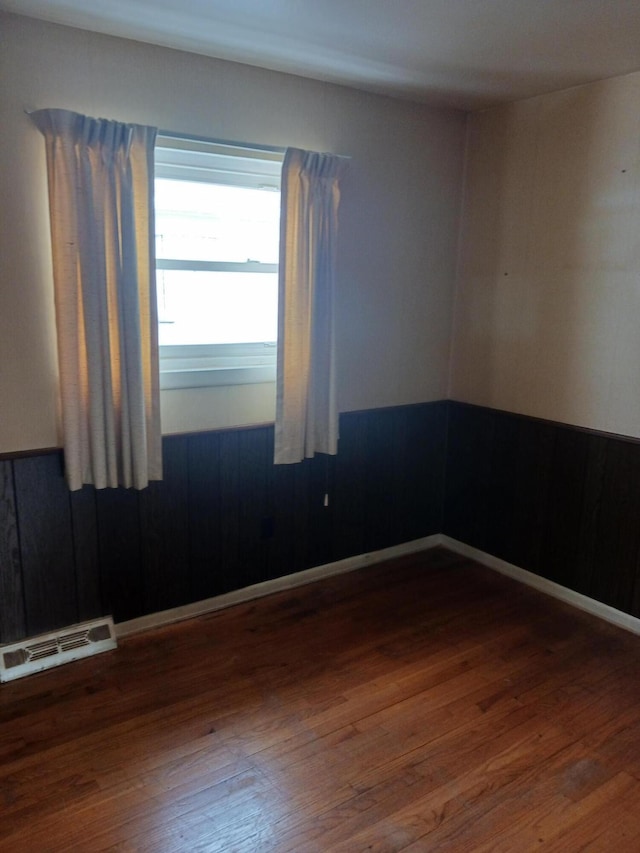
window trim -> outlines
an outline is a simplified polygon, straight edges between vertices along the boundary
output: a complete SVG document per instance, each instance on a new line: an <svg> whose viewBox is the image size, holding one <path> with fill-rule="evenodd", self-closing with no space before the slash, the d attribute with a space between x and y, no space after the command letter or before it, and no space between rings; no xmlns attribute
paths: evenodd
<svg viewBox="0 0 640 853"><path fill-rule="evenodd" d="M197 181L280 192L280 180L284 150L232 143L224 143L198 138L184 137L160 132L156 140L154 177L185 181ZM197 345L163 345L159 347L160 387L164 390L275 382L276 376L277 342L267 342ZM250 259L241 263L179 259L155 258L156 270L267 273L277 273L279 264L263 263Z"/></svg>

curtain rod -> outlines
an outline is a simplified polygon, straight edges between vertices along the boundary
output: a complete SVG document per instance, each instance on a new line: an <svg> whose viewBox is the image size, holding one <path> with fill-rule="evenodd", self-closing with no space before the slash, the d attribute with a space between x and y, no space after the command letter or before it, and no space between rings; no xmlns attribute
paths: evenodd
<svg viewBox="0 0 640 853"><path fill-rule="evenodd" d="M286 148L273 146L243 143L227 140L184 133L181 133L163 129L158 129L157 134L168 138L177 139L183 139L188 141L210 143L245 149L249 150L264 151L281 154L285 154ZM30 117L35 110L31 110L24 108L23 112Z"/></svg>
<svg viewBox="0 0 640 853"><path fill-rule="evenodd" d="M284 147L252 144L197 135L183 133L162 129L157 130L158 135L173 139L182 139L194 142L203 142L249 150L262 151L284 155L287 149ZM344 160L348 161L352 158L347 155L332 155ZM30 117L33 111L25 108L24 113Z"/></svg>

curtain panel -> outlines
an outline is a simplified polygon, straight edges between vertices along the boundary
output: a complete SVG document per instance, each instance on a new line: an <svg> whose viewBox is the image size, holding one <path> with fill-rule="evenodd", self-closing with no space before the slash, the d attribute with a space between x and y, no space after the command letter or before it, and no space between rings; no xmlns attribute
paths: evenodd
<svg viewBox="0 0 640 853"><path fill-rule="evenodd" d="M140 489L162 476L162 462L159 395L153 197L155 128L89 118L68 110L40 110L30 115L45 137L46 144L65 470L70 490L91 482L97 488L124 486Z"/></svg>
<svg viewBox="0 0 640 853"><path fill-rule="evenodd" d="M340 197L339 183L345 164L345 158L290 148L285 153L282 175L278 321L278 360L274 463L297 463L320 453L337 454L338 426L334 332L334 297L338 212Z"/></svg>

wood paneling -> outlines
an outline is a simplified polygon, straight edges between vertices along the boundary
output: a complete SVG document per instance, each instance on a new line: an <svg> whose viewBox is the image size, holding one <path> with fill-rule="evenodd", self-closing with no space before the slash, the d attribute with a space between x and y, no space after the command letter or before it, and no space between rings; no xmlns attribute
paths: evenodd
<svg viewBox="0 0 640 853"><path fill-rule="evenodd" d="M375 550L441 532L446 450L447 404L441 402L427 405L400 407L372 412L353 413L342 416L339 451L335 460L334 535L334 559Z"/></svg>
<svg viewBox="0 0 640 853"><path fill-rule="evenodd" d="M319 566L333 561L334 557L333 499L337 490L334 484L335 458L323 454L303 462L303 476L306 475L306 487L307 543L305 561L306 567ZM325 506L325 493L329 502Z"/></svg>
<svg viewBox="0 0 640 853"><path fill-rule="evenodd" d="M75 575L78 605L78 619L87 620L104 614L102 598L99 557L96 500L96 490L89 486L85 486L80 490L74 491L70 495L72 518L72 529L74 545Z"/></svg>
<svg viewBox="0 0 640 853"><path fill-rule="evenodd" d="M267 578L267 561L268 541L263 538L263 520L271 513L267 498L268 468L271 464L272 443L269 439L272 434L268 427L220 433L219 471L220 483L220 551L219 590L224 592L261 582Z"/></svg>
<svg viewBox="0 0 640 853"><path fill-rule="evenodd" d="M7 643L25 636L26 626L21 563L18 538L17 519L13 481L13 469L11 461L0 461L0 643Z"/></svg>
<svg viewBox="0 0 640 853"><path fill-rule="evenodd" d="M65 482L59 454L18 459L13 462L15 478L16 506L18 516L27 632L32 635L51 630L61 625L74 624L78 619L78 614L71 516L70 495Z"/></svg>
<svg viewBox="0 0 640 853"><path fill-rule="evenodd" d="M307 561L307 534L309 521L308 514L307 475L308 468L305 463L295 465L291 464L272 466L270 479L272 515L266 516L267 522L273 521L272 532L268 550L267 575L270 579L308 568Z"/></svg>
<svg viewBox="0 0 640 853"><path fill-rule="evenodd" d="M339 447L336 459L336 480L340 485L333 495L333 520L335 535L334 558L339 559L366 552L365 511L368 498L366 479L367 460L366 429L366 415L362 413L349 413L341 417Z"/></svg>
<svg viewBox="0 0 640 853"><path fill-rule="evenodd" d="M140 513L140 539L144 611L155 612L184 604L192 600L189 570L188 491L187 438L173 437L163 442L163 480L150 483L139 495Z"/></svg>
<svg viewBox="0 0 640 853"><path fill-rule="evenodd" d="M519 522L523 514L520 507L517 465L520 440L520 424L516 418L494 419L490 437L489 454L490 471L486 481L486 532L483 537L485 544L484 550L512 563L520 564L522 557L520 543L521 526Z"/></svg>
<svg viewBox="0 0 640 853"><path fill-rule="evenodd" d="M463 404L450 403L444 533L627 613L640 614L638 561L640 553L640 444L633 440L593 433L572 427Z"/></svg>
<svg viewBox="0 0 640 853"><path fill-rule="evenodd" d="M441 403L428 406L420 406L415 413L406 408L396 410L396 420L393 438L395 511L397 516L397 534L399 541L410 541L441 532L443 528L443 501L444 495L448 404Z"/></svg>
<svg viewBox="0 0 640 853"><path fill-rule="evenodd" d="M237 519L237 531L234 551L237 557L234 573L230 565L227 571L227 589L235 589L264 581L267 576L268 539L263 538L263 519L272 513L268 500L268 470L271 466L270 456L273 452L273 431L267 427L237 431L236 455L233 464L236 469L237 485L237 504L234 509ZM225 439L233 435L227 432ZM223 459L225 444L223 440Z"/></svg>
<svg viewBox="0 0 640 853"><path fill-rule="evenodd" d="M603 472L602 495L596 522L598 534L594 549L594 568L591 575L589 593L594 598L619 609L627 611L632 609L640 543L640 444L621 441L613 441L608 444Z"/></svg>
<svg viewBox="0 0 640 853"><path fill-rule="evenodd" d="M222 540L221 531L222 519L221 506L222 500L220 476L220 433L207 433L190 437L188 444L188 475L189 561L193 601L212 597L222 592L221 569Z"/></svg>
<svg viewBox="0 0 640 853"><path fill-rule="evenodd" d="M365 551L371 551L389 547L396 539L397 517L395 501L397 497L394 487L394 410L383 410L367 421L367 427L365 437L366 456L367 462L365 472Z"/></svg>
<svg viewBox="0 0 640 853"><path fill-rule="evenodd" d="M516 489L515 496L516 518L516 552L518 556L516 564L534 573L544 574L544 568L541 564L541 553L547 516L547 503L549 498L554 444L556 435L556 427L546 422L523 418L518 418L519 437L516 464ZM502 413L497 413L495 417L503 417Z"/></svg>
<svg viewBox="0 0 640 853"><path fill-rule="evenodd" d="M605 436L594 435L589 437L587 463L585 475L581 517L580 534L577 559L581 569L580 591L589 596L593 577L598 573L598 565L596 559L596 552L599 536L598 524L600 515L603 497L604 469L609 441Z"/></svg>
<svg viewBox="0 0 640 853"><path fill-rule="evenodd" d="M445 532L455 538L483 550L487 547L488 529L490 516L488 499L491 483L492 442L495 417L491 411L460 405L450 406L447 437L447 467L445 491Z"/></svg>
<svg viewBox="0 0 640 853"><path fill-rule="evenodd" d="M296 465L273 466L273 427L259 427L164 439L165 479L143 491L85 489L70 495L63 480L61 452L0 461L0 638L3 642L111 612L118 622L199 600L304 569L442 532L624 611L640 615L639 557L640 553L640 443L467 404L440 402L341 415L338 457L319 456Z"/></svg>
<svg viewBox="0 0 640 853"><path fill-rule="evenodd" d="M145 614L140 535L139 492L120 488L115 489L102 489L96 492L101 585L103 592L103 604L107 612L113 615L115 621L122 621Z"/></svg>
<svg viewBox="0 0 640 853"><path fill-rule="evenodd" d="M551 467L550 487L547 496L539 571L554 582L583 593L587 591L578 557L582 524L583 502L587 470L590 435L566 428L557 428L553 448Z"/></svg>
<svg viewBox="0 0 640 853"><path fill-rule="evenodd" d="M446 438L446 404L438 403L342 415L339 457L319 456L296 465L273 466L273 427L261 427L164 438L164 479L141 491L86 488L69 494L63 479L61 452L32 455L0 463L2 589L0 640L6 641L110 612L118 622L210 597L273 578L437 532L440 525Z"/></svg>

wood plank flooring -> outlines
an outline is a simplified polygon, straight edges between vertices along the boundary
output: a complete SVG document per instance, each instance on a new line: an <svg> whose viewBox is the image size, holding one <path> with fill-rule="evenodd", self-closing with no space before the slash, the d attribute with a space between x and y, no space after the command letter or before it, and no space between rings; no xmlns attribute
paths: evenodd
<svg viewBox="0 0 640 853"><path fill-rule="evenodd" d="M119 650L0 687L0 851L25 851L272 851L276 853L387 851L618 851L640 851L640 640L441 549L331 579L120 642Z"/></svg>

